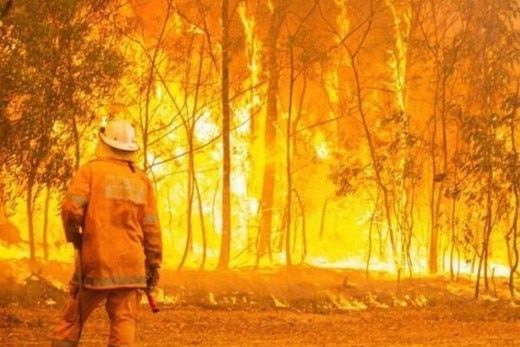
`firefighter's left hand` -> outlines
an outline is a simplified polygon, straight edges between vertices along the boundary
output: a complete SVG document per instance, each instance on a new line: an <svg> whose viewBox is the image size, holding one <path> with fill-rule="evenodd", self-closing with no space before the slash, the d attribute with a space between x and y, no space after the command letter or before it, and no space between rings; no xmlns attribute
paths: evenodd
<svg viewBox="0 0 520 347"><path fill-rule="evenodd" d="M75 232L77 233L72 234L71 241L75 249L80 250L82 246L82 235L83 234Z"/></svg>

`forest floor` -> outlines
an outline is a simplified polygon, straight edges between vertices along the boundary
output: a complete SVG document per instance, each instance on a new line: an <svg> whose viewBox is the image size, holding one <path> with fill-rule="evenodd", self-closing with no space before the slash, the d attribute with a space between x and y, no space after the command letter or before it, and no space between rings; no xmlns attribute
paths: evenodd
<svg viewBox="0 0 520 347"><path fill-rule="evenodd" d="M520 303L512 301L505 278L489 278L487 291L482 282L479 298L475 300L475 279L462 278L454 282L443 276L409 278L399 281L393 276L382 274L372 274L369 280L363 271L349 270L332 270L298 267L289 272L284 269L255 271L251 270L229 271L221 273L196 271L163 271L158 297L162 311L153 315L144 301L137 329L137 347L176 346L493 346L520 346ZM0 346L49 346L49 337L56 321L61 315L67 295L64 284L70 274L70 265L53 263L41 265L36 273L19 261L0 261ZM81 346L107 346L108 322L104 310L100 307L85 324Z"/></svg>

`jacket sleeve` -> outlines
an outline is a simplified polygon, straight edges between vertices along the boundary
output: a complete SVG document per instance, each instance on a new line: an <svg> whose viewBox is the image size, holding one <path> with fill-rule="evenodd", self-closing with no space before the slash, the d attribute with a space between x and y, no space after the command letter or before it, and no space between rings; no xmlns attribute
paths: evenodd
<svg viewBox="0 0 520 347"><path fill-rule="evenodd" d="M79 232L83 224L84 218L90 195L90 170L85 167L78 169L71 182L69 188L64 198L61 202L61 216L66 239L68 242L72 242Z"/></svg>
<svg viewBox="0 0 520 347"><path fill-rule="evenodd" d="M144 236L144 241L145 263L146 267L160 268L162 260L162 239L161 230L158 217L157 206L152 184L147 178L147 194L145 210L145 214L141 225Z"/></svg>

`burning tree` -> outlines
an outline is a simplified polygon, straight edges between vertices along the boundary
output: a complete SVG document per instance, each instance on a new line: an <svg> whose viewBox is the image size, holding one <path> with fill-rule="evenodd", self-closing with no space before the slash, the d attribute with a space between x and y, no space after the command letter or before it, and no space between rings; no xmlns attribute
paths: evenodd
<svg viewBox="0 0 520 347"><path fill-rule="evenodd" d="M142 134L142 167L154 178L164 230L168 266L228 269L236 266L309 265L389 267L399 275L450 270L453 280L470 259L468 270L486 276L494 261L517 268L516 136L518 33L513 21L519 8L516 0L463 2L456 0L286 1L254 2L232 1L86 1L30 2L14 6L4 18L1 64L2 81L9 87L1 91L2 167L15 175L3 178L26 192L30 239L34 239L33 211L42 202L41 189L48 186L49 198L60 192L73 167L88 158L89 131L103 116L132 118ZM45 19L39 27L26 25L38 15Z"/></svg>

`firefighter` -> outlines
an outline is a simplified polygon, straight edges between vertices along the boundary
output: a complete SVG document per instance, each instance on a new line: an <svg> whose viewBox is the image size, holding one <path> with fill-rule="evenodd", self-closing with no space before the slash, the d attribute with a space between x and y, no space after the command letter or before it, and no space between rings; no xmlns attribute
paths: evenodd
<svg viewBox="0 0 520 347"><path fill-rule="evenodd" d="M135 167L134 160L139 147L135 141L135 131L132 125L125 120L109 121L100 131L94 159L84 165L75 173L67 193L61 204L61 215L66 239L75 246L77 259L76 270L70 283L70 297L63 316L56 327L52 339L52 347L72 347L78 345L83 325L97 306L104 303L110 322L108 347L132 346L134 342L137 315L140 298L140 290L155 287L159 280L159 273L162 257L162 244L160 226L158 220L156 203L151 183L144 173Z"/></svg>

